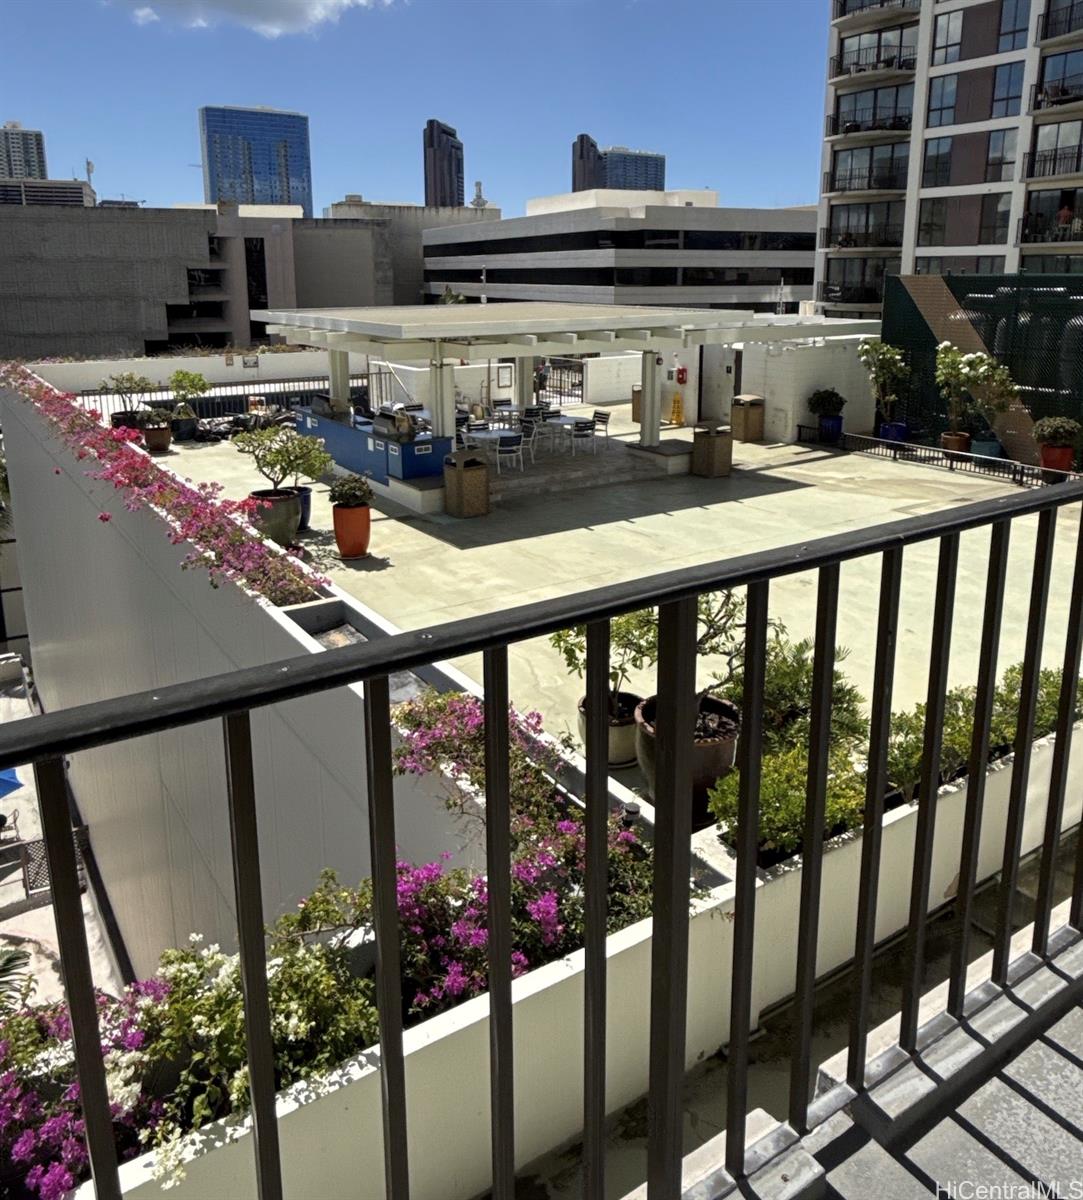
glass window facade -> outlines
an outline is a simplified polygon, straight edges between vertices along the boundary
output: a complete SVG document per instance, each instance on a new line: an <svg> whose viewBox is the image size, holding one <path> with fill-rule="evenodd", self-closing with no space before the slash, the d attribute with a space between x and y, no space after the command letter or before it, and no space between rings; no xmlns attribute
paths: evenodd
<svg viewBox="0 0 1083 1200"><path fill-rule="evenodd" d="M200 108L200 128L203 162L205 202L213 203L223 200L246 204L279 205L300 205L306 217L313 216L308 117L304 115L273 110L220 107Z"/></svg>
<svg viewBox="0 0 1083 1200"><path fill-rule="evenodd" d="M999 31L998 52L1003 52L1026 48L1027 38L1030 14L1030 0L1002 0Z"/></svg>
<svg viewBox="0 0 1083 1200"><path fill-rule="evenodd" d="M1024 65L1022 60L997 67L995 73L991 116L995 118L1020 114L1023 85Z"/></svg>
<svg viewBox="0 0 1083 1200"><path fill-rule="evenodd" d="M1035 125L1035 148L1029 173L1032 178L1079 172L1083 163L1083 120L1075 120L1065 122Z"/></svg>
<svg viewBox="0 0 1083 1200"><path fill-rule="evenodd" d="M950 13L938 15L935 20L932 56L932 65L939 65L959 61L961 54L963 11L958 10Z"/></svg>
<svg viewBox="0 0 1083 1200"><path fill-rule="evenodd" d="M1009 181L1013 179L1016 161L1017 129L994 130L989 133L985 177L987 181Z"/></svg>
<svg viewBox="0 0 1083 1200"><path fill-rule="evenodd" d="M1083 97L1083 50L1074 50L1068 52L1050 55L1042 59L1039 92L1039 107L1048 107L1077 100Z"/></svg>
<svg viewBox="0 0 1083 1200"><path fill-rule="evenodd" d="M1011 201L1011 194L1007 192L982 196L980 223L978 239L979 244L1002 244L1007 242Z"/></svg>
<svg viewBox="0 0 1083 1200"><path fill-rule="evenodd" d="M958 76L953 74L937 76L930 80L929 91L928 126L933 127L953 124L955 120L955 106Z"/></svg>
<svg viewBox="0 0 1083 1200"><path fill-rule="evenodd" d="M836 151L833 160L832 180L835 190L851 190L906 187L909 161L909 142L896 142L869 146L850 148Z"/></svg>
<svg viewBox="0 0 1083 1200"><path fill-rule="evenodd" d="M952 137L943 137L926 140L923 168L922 185L926 187L947 186L950 182Z"/></svg>
<svg viewBox="0 0 1083 1200"><path fill-rule="evenodd" d="M913 69L916 64L916 52L918 24L866 32L843 38L840 44L840 52L834 63L834 74L855 73L882 68L898 67L904 69Z"/></svg>

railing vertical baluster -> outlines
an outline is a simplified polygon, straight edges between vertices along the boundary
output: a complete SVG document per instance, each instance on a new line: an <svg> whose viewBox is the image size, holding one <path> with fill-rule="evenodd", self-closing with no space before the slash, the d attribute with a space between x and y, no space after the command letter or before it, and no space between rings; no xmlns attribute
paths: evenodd
<svg viewBox="0 0 1083 1200"><path fill-rule="evenodd" d="M1056 509L1046 509L1039 515L1022 674L1002 866L997 899L997 918L993 941L992 980L1003 987L1007 982L1011 955L1012 915L1025 810L1036 704L1056 522Z"/></svg>
<svg viewBox="0 0 1083 1200"><path fill-rule="evenodd" d="M274 1057L268 989L250 715L247 711L223 717L234 885L250 1091L258 1200L281 1200L283 1194L276 1110Z"/></svg>
<svg viewBox="0 0 1083 1200"><path fill-rule="evenodd" d="M607 620L587 625L586 706L585 914L584 921L585 974L584 1021L584 1156L583 1195L603 1197L605 1193L606 1045L607 966L606 943L608 868L608 721L610 630Z"/></svg>
<svg viewBox="0 0 1083 1200"><path fill-rule="evenodd" d="M1066 634L1050 782L1038 884L1032 946L1033 952L1045 956L1048 944L1048 928L1053 906L1056 860L1062 822L1073 725L1075 720L1081 656L1083 648L1083 514L1081 514ZM1078 928L1078 913L1073 913L1069 920ZM1083 835L1077 839L1083 844Z"/></svg>
<svg viewBox="0 0 1083 1200"><path fill-rule="evenodd" d="M887 747L889 734L903 554L901 546L884 551L882 559L877 638L870 722L869 752L864 813L855 943L853 1004L851 1011L847 1074L848 1084L857 1091L863 1090L869 1018L884 807L887 785Z"/></svg>
<svg viewBox="0 0 1083 1200"><path fill-rule="evenodd" d="M964 1014L973 900L978 865L990 730L996 688L998 652L1011 525L1010 521L999 521L992 527L974 713L974 721L968 760L967 791L961 845L959 880L955 911L956 931L953 945L947 1011L959 1020Z"/></svg>
<svg viewBox="0 0 1083 1200"><path fill-rule="evenodd" d="M493 1197L500 1200L514 1196L514 1090L511 957L512 951L511 914L508 658L506 645L485 650L483 670L485 729L485 808L488 909L488 950L490 1017L490 1076Z"/></svg>
<svg viewBox="0 0 1083 1200"><path fill-rule="evenodd" d="M919 1012L924 976L924 955L935 829L935 816L940 778L940 763L959 546L959 534L944 536L940 542L937 583L933 613L933 633L930 659L922 760L919 782L918 810L909 913L907 948L907 973L904 979L900 1025L900 1046L911 1053L916 1047Z"/></svg>
<svg viewBox="0 0 1083 1200"><path fill-rule="evenodd" d="M809 751L803 839L801 891L796 980L793 1013L795 1044L792 1058L788 1121L797 1132L806 1133L812 1067L811 1056L813 1010L819 925L826 796L831 728L831 715L838 603L839 563L822 567L819 572L809 737Z"/></svg>
<svg viewBox="0 0 1083 1200"><path fill-rule="evenodd" d="M726 1168L735 1179L744 1175L747 1114L747 1079L751 1015L759 817L758 813L761 776L763 701L768 623L769 583L761 582L748 585L747 600L741 734L738 749L739 786L731 984L730 1034L727 1057Z"/></svg>
<svg viewBox="0 0 1083 1200"><path fill-rule="evenodd" d="M697 602L694 597L663 604L659 611L658 702L657 706L654 868L652 911L650 1043L650 1067L648 1101L648 1200L678 1200L683 1150L681 1096L685 1066L689 908L690 895L692 778L691 757L696 716L695 672L696 664Z"/></svg>
<svg viewBox="0 0 1083 1200"><path fill-rule="evenodd" d="M395 824L389 685L388 676L378 676L364 683L367 789L376 955L376 989L379 1020L385 1191L390 1200L409 1200L409 1172L400 954L400 931L398 914Z"/></svg>
<svg viewBox="0 0 1083 1200"><path fill-rule="evenodd" d="M33 767L50 878L51 895L60 953L60 966L71 1022L75 1063L85 1126L85 1135L96 1195L99 1200L120 1200L121 1192L101 1044L94 985L89 956L64 767L60 758L48 758Z"/></svg>

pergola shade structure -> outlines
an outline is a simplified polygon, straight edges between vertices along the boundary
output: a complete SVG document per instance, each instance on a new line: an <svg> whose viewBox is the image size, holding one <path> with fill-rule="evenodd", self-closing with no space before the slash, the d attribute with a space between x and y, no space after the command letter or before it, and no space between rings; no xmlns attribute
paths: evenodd
<svg viewBox="0 0 1083 1200"><path fill-rule="evenodd" d="M329 352L332 405L346 410L349 397L348 353L363 353L394 362L428 361L432 375L432 410L434 434L450 437L454 430L454 387L450 375L455 364L481 362L497 358L527 358L635 351L642 353L643 417L639 442L646 447L658 445L661 423L659 355L711 345L878 334L881 322L805 316L761 315L742 310L707 310L532 302L512 302L488 305L431 305L390 307L252 310L251 317L291 344L326 348ZM521 408L531 403L532 371L517 371L517 405Z"/></svg>

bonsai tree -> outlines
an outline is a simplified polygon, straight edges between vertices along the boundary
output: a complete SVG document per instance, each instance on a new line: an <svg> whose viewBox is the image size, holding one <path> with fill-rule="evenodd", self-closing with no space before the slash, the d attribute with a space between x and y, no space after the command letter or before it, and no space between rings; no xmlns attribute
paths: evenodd
<svg viewBox="0 0 1083 1200"><path fill-rule="evenodd" d="M239 451L252 456L256 469L268 482L274 492L280 492L287 478L291 477L296 459L294 448L290 444L290 440L298 436L294 430L279 426L273 426L265 429L248 431L236 434L232 440Z"/></svg>
<svg viewBox="0 0 1083 1200"><path fill-rule="evenodd" d="M864 339L858 347L858 357L867 370L878 408L887 422L891 422L897 398L895 390L909 375L910 371L899 349L883 341Z"/></svg>
<svg viewBox="0 0 1083 1200"><path fill-rule="evenodd" d="M169 386L173 393L174 403L179 404L190 404L204 395L209 389L209 384L201 373L177 370L170 376Z"/></svg>
<svg viewBox="0 0 1083 1200"><path fill-rule="evenodd" d="M657 659L657 617L654 610L642 610L613 618L610 625L609 714L613 719L619 716L619 694L626 690L632 670L640 670L653 665ZM583 679L586 671L586 626L582 625L559 631L550 637L551 644L562 654L569 672Z"/></svg>
<svg viewBox="0 0 1083 1200"><path fill-rule="evenodd" d="M332 506L346 508L370 507L373 497L372 489L367 479L354 473L336 478L329 489L329 498Z"/></svg>
<svg viewBox="0 0 1083 1200"><path fill-rule="evenodd" d="M113 393L119 396L127 410L134 410L138 404L155 385L148 377L131 372L123 372L107 378L100 386L99 390L103 393Z"/></svg>
<svg viewBox="0 0 1083 1200"><path fill-rule="evenodd" d="M1044 446L1066 448L1075 448L1083 431L1083 426L1072 418L1057 416L1048 416L1040 419L1034 423L1033 434L1035 441Z"/></svg>
<svg viewBox="0 0 1083 1200"><path fill-rule="evenodd" d="M135 411L132 418L133 425L142 430L168 427L170 423L170 414L168 410L148 406Z"/></svg>
<svg viewBox="0 0 1083 1200"><path fill-rule="evenodd" d="M827 388L814 391L807 401L808 409L813 415L831 417L840 415L846 403L845 399L835 388Z"/></svg>

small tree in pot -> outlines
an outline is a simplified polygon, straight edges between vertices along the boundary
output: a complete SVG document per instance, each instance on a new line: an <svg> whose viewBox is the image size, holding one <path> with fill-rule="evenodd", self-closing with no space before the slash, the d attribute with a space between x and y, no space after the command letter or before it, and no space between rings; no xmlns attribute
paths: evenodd
<svg viewBox="0 0 1083 1200"><path fill-rule="evenodd" d="M352 474L335 479L330 488L335 538L342 559L360 558L367 556L370 538L372 489L368 481L360 476Z"/></svg>
<svg viewBox="0 0 1083 1200"><path fill-rule="evenodd" d="M636 736L635 711L643 697L627 690L631 670L641 670L654 664L657 658L657 617L652 610L642 610L613 618L610 624L610 645L608 711L608 764L612 767L628 766L636 762ZM569 672L583 679L586 671L587 645L586 626L578 626L552 634L550 642L563 656ZM578 719L580 738L585 743L586 735L585 696L578 703Z"/></svg>
<svg viewBox="0 0 1083 1200"><path fill-rule="evenodd" d="M210 385L201 373L182 370L177 370L170 376L169 386L173 394L173 405L186 405L192 408L194 416L196 409L196 402L207 393Z"/></svg>
<svg viewBox="0 0 1083 1200"><path fill-rule="evenodd" d="M140 430L147 450L152 453L164 453L168 451L172 440L171 426L168 413L154 407L148 407L136 411L130 424Z"/></svg>
<svg viewBox="0 0 1083 1200"><path fill-rule="evenodd" d="M292 471L296 452L291 440L299 437L295 430L280 425L269 428L238 433L232 439L233 443L241 452L252 456L257 470L270 484L270 488L251 491L250 497L262 502L253 514L253 522L263 534L283 546L291 545L298 531L301 513L301 499L296 490L282 487Z"/></svg>
<svg viewBox="0 0 1083 1200"><path fill-rule="evenodd" d="M113 427L139 428L139 416L140 406L148 392L155 386L149 378L132 372L122 372L106 379L100 386L99 391L104 394L114 394L120 399L122 407L110 414L110 422Z"/></svg>
<svg viewBox="0 0 1083 1200"><path fill-rule="evenodd" d="M842 430L842 410L846 403L845 399L834 387L815 390L807 401L808 410L820 419L818 432L820 442L833 445L839 441Z"/></svg>
<svg viewBox="0 0 1083 1200"><path fill-rule="evenodd" d="M1042 467L1051 471L1069 471L1073 469L1076 451L1083 429L1079 422L1067 417L1051 416L1039 419L1034 425L1033 435L1040 448L1041 462ZM1046 482L1059 481L1060 477L1047 478Z"/></svg>
<svg viewBox="0 0 1083 1200"><path fill-rule="evenodd" d="M877 408L883 419L878 432L880 437L887 440L904 441L909 434L905 423L894 421L894 412L897 401L896 389L908 378L910 372L900 349L882 341L865 339L859 344L858 357L867 370L874 394Z"/></svg>
<svg viewBox="0 0 1083 1200"><path fill-rule="evenodd" d="M334 459L324 448L324 441L316 437L298 434L295 438L287 440L286 446L291 459L288 476L292 479L292 488L300 497L301 514L299 530L307 530L310 524L312 487L300 484L302 479L314 482L330 472L334 466Z"/></svg>

